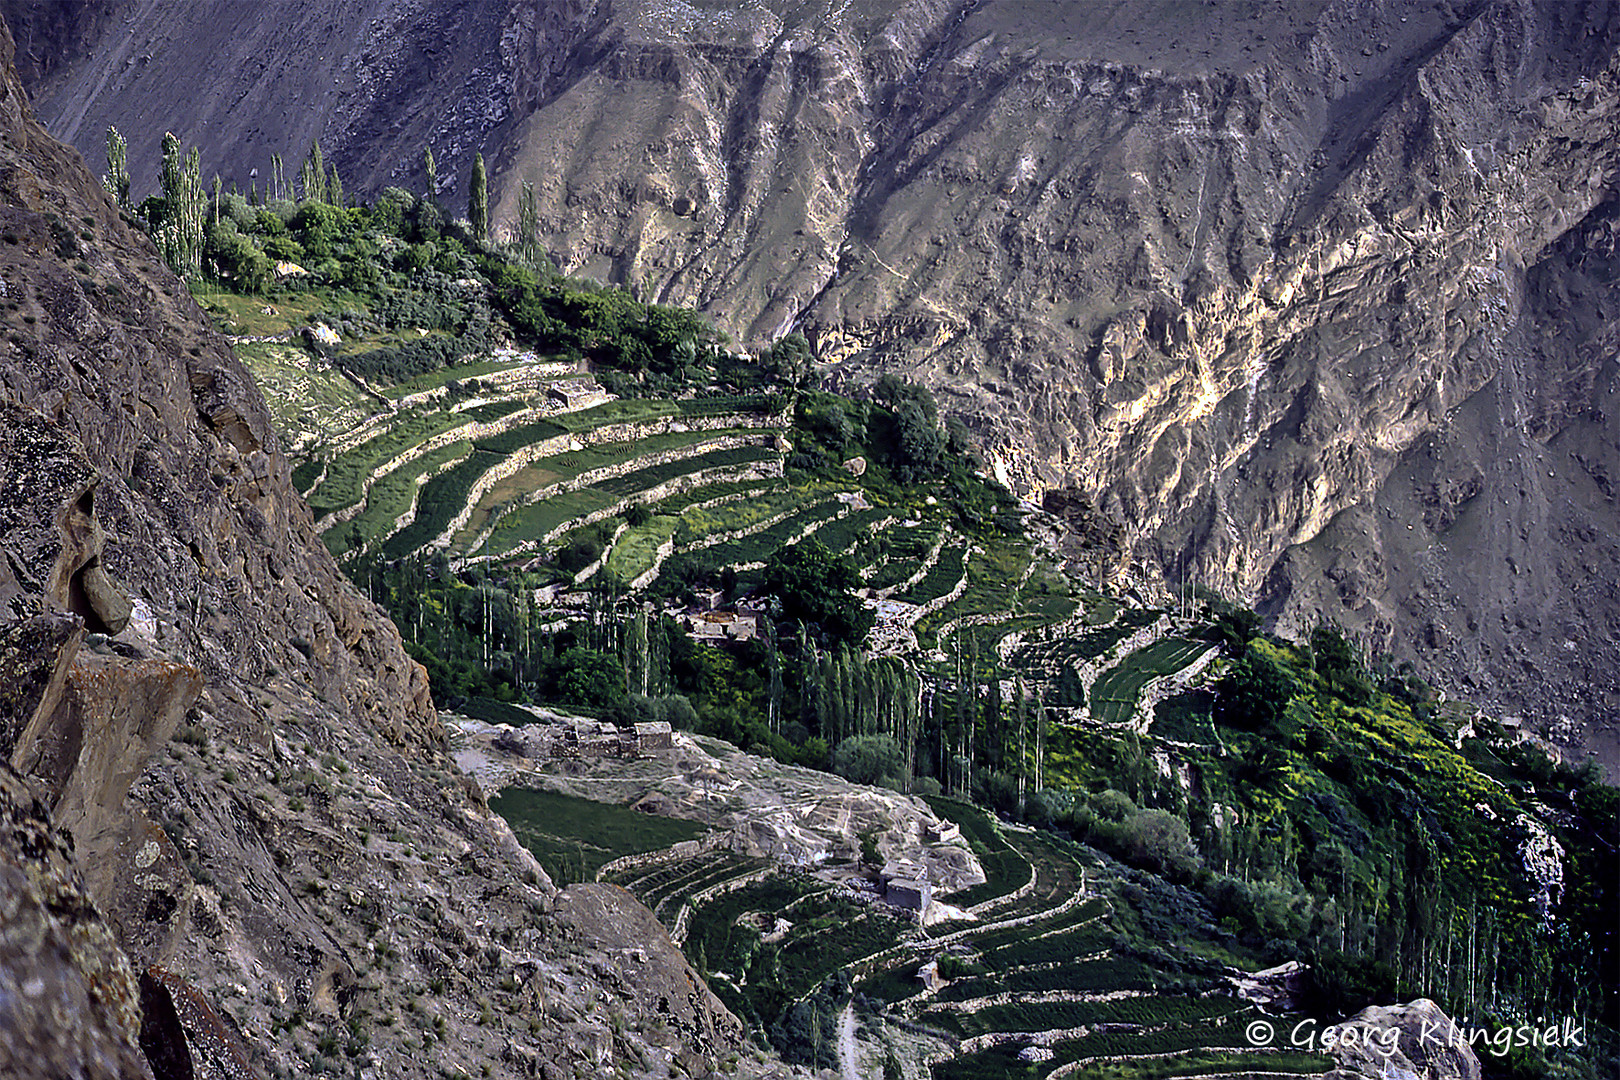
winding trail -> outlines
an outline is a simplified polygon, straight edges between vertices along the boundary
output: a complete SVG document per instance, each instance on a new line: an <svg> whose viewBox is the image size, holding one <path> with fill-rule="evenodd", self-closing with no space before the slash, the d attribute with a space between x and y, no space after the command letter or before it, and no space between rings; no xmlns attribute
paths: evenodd
<svg viewBox="0 0 1620 1080"><path fill-rule="evenodd" d="M856 1025L852 1002L845 1005L839 1017L838 1052L842 1080L861 1080L856 1059Z"/></svg>

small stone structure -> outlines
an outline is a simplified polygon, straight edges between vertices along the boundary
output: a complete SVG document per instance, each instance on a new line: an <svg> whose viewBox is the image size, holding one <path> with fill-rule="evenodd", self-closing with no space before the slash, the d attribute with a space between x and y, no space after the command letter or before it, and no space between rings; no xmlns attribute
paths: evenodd
<svg viewBox="0 0 1620 1080"><path fill-rule="evenodd" d="M928 872L926 867L910 859L900 858L886 863L880 873L879 882L884 901L890 905L904 910L916 912L921 920L925 918L933 897L933 885L928 879Z"/></svg>
<svg viewBox="0 0 1620 1080"><path fill-rule="evenodd" d="M700 642L729 641L746 641L757 637L759 628L758 616L737 611L708 611L684 618L683 622L691 637Z"/></svg>
<svg viewBox="0 0 1620 1080"><path fill-rule="evenodd" d="M588 376L554 381L547 388L546 394L548 401L566 411L578 411L613 399L594 379Z"/></svg>
<svg viewBox="0 0 1620 1080"><path fill-rule="evenodd" d="M924 917L932 900L933 885L925 880L903 879L894 879L887 883L884 890L884 901L892 906L915 912Z"/></svg>
<svg viewBox="0 0 1620 1080"><path fill-rule="evenodd" d="M663 721L641 722L633 725L633 732L636 738L638 751L664 750L673 748L673 733L670 723Z"/></svg>

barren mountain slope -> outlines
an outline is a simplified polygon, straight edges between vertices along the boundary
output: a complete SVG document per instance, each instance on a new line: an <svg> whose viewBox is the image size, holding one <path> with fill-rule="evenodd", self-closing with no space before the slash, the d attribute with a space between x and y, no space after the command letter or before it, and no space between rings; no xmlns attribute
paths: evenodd
<svg viewBox="0 0 1620 1080"><path fill-rule="evenodd" d="M31 118L0 27L0 682L0 998L0 1071L10 1076L160 1076L308 1075L329 1069L392 1076L565 1074L613 1060L639 1062L644 1075L699 1074L743 1048L741 1026L710 994L666 937L624 930L650 917L619 893L584 885L559 894L448 760L423 674L384 615L342 579L295 493L259 390L142 233L128 227L77 154L51 139Z"/></svg>
<svg viewBox="0 0 1620 1080"><path fill-rule="evenodd" d="M1476 697L1613 742L1620 603L1608 581L1616 553L1613 311L1620 7L1605 0L1326 0L1285 4L871 0L841 4L547 1L477 6L478 18L450 38L411 38L417 9L435 27L457 4L388 7L396 33L356 29L323 38L312 4L277 4L274 37L253 40L267 63L331 69L336 95L320 98L326 146L360 187L411 174L427 131L453 169L479 144L494 163L500 219L512 219L519 179L535 182L546 240L565 268L623 281L661 299L698 304L749 343L802 327L844 383L896 369L928 383L978 430L998 470L1023 491L1072 482L1126 527L1132 559L1257 601L1292 630L1326 615ZM175 8L128 4L87 30L13 1L41 36L85 45L38 83L50 122L94 150L108 121L126 127L148 167L164 125L209 148L207 167L264 168L270 150L301 154L290 128L280 147L258 143L271 116L308 114L310 99L262 79L252 109L234 105L248 62L225 40L220 60L188 51ZM176 71L206 70L201 92L159 109ZM145 62L116 59L131 41L167 42Z"/></svg>

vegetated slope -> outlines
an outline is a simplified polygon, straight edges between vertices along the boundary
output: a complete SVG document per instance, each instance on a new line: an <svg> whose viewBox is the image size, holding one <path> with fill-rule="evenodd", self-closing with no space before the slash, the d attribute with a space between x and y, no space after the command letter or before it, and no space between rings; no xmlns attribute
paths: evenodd
<svg viewBox="0 0 1620 1080"><path fill-rule="evenodd" d="M62 1012L18 1011L4 1034L7 1075L145 1075L135 1036L160 1075L306 1075L344 1067L420 1077L486 1068L498 1076L582 1068L609 1047L644 1060L653 1074L727 1057L739 1044L734 1020L707 995L668 943L648 938L635 986L612 980L639 913L620 897L587 888L558 894L448 763L425 680L386 618L345 583L318 538L254 383L144 237L125 223L83 161L35 124L11 63L11 37L0 30L0 319L0 549L0 750L6 764L7 945L0 981L19 1002L66 985ZM55 963L66 955L79 964L76 984ZM617 1027L601 1011L603 995L619 1004ZM38 930L48 948L31 952L24 937ZM530 1020L537 999L547 1008L544 1026Z"/></svg>
<svg viewBox="0 0 1620 1080"><path fill-rule="evenodd" d="M458 191L474 148L492 158L500 221L514 219L519 180L535 182L545 240L562 265L705 309L748 343L800 326L849 380L902 369L939 390L947 411L967 416L1017 487L1076 483L1122 525L1134 557L1256 602L1296 631L1324 612L1376 645L1422 661L1433 678L1614 750L1614 670L1594 659L1619 630L1620 597L1590 569L1615 562L1613 348L1613 260L1617 18L1613 4L1525 0L1217 5L872 0L842 5L390 4L348 10L339 28L313 6L182 8L129 2L64 16L51 5L12 3L6 12L28 21L47 117L91 153L109 122L130 134L138 187L165 128L210 148L205 169L264 184L272 151L295 160L316 132L356 189L418 176L423 145L439 153L442 189ZM172 96L177 73L209 72L196 94ZM319 82L312 114L299 87Z"/></svg>
<svg viewBox="0 0 1620 1080"><path fill-rule="evenodd" d="M561 702L621 721L667 720L853 777L957 793L1073 831L1201 892L1160 921L1160 937L1220 913L1246 948L1309 959L1320 1007L1339 1011L1400 992L1485 1008L1484 986L1518 1010L1614 1008L1604 810L1614 793L1463 710L1440 711L1427 687L1382 660L1371 672L1335 630L1313 632L1309 648L1254 640L1259 617L1216 600L1197 615L1189 593L1169 612L1076 586L1028 534L1054 523L975 474L959 429L942 423L928 392L889 376L863 401L799 388L803 341L793 337L758 358L731 355L692 312L640 304L625 292L528 272L458 229L440 233L432 203L395 191L373 205L338 210L318 196L256 210L238 195L220 199L209 242L239 270L271 247L322 252L318 268L251 298L199 280L210 311L235 330L314 320L301 346L253 341L257 365L290 395L275 411L310 457L295 470L353 577L397 615L442 701L503 722L533 720L509 701ZM798 1031L800 993L833 1003L820 979L893 935L877 919L834 950L817 936L788 984L747 976L754 990L734 1002L755 1029ZM1053 1030L1075 1055L1150 1052L1136 1043L1085 1044L1076 1010L999 1001L962 1046L977 1055L1013 1023L1075 1021ZM289 810L353 791L306 742L307 767L284 779ZM976 909L1033 882L1027 861L1007 847L988 851L986 891L960 899ZM365 371L368 416L356 423L354 393L332 393L331 364ZM1021 974L1058 993L1109 975L1109 969ZM1459 977L1447 958L1484 933L1482 979ZM720 603L771 581L781 606L727 612ZM558 351L553 358L490 345L520 331ZM865 578L882 620L869 640L856 592ZM681 626L648 599L698 599ZM504 731L501 753L531 752L546 742ZM548 829L536 854L555 860L570 840ZM86 597L104 599L106 584L86 575ZM1552 970L1574 989L1550 995ZM304 887L320 895L326 865ZM839 915L820 907L811 929Z"/></svg>

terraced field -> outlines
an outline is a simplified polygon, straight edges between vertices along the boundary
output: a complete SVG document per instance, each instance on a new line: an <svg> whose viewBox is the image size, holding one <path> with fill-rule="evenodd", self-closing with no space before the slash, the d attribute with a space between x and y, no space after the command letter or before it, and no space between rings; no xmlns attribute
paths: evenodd
<svg viewBox="0 0 1620 1080"><path fill-rule="evenodd" d="M967 550L964 544L952 544L942 549L936 561L923 578L909 589L896 595L896 599L910 603L922 605L946 596L963 580L966 570Z"/></svg>
<svg viewBox="0 0 1620 1080"><path fill-rule="evenodd" d="M1220 942L1146 940L1134 907L1150 880L1064 838L1030 831L1004 831L983 811L953 800L930 799L933 808L961 824L965 839L985 858L990 881L946 901L972 910L973 917L922 929L881 904L818 878L697 844L679 845L603 868L599 878L633 891L671 928L722 999L763 1038L791 1009L843 971L870 1004L862 1025L871 1033L891 1028L931 1035L933 1078L1192 1077L1214 1073L1318 1075L1332 1064L1328 1058L1251 1046L1245 1026L1264 1015L1228 991L1227 967L1209 956L1231 956ZM582 834L571 842L601 846L601 828L575 813L567 821ZM930 991L916 976L920 967L937 960L943 981ZM571 838L555 825L546 829L547 850L566 852Z"/></svg>
<svg viewBox="0 0 1620 1080"><path fill-rule="evenodd" d="M637 896L672 932L677 929L694 898L709 896L727 888L746 884L774 868L770 860L736 855L728 851L713 851L689 858L676 857L621 869L606 867L597 880L623 887Z"/></svg>
<svg viewBox="0 0 1620 1080"><path fill-rule="evenodd" d="M771 473L780 474L782 454L773 445L787 401L768 395L716 395L679 399L586 400L590 406L570 410L546 391L560 380L582 379L578 364L504 349L394 385L366 389L317 361L292 342L244 343L240 350L262 385L273 388L277 422L296 452L295 483L311 505L329 548L340 557L367 550L390 560L433 547L448 547L453 555L506 555L532 550L579 522L637 503L670 497L675 515L701 500L674 502L691 488L710 487L704 498L720 497L728 483L739 497ZM618 559L628 567L647 563L646 553L629 549Z"/></svg>
<svg viewBox="0 0 1620 1080"><path fill-rule="evenodd" d="M1063 670L1095 661L1142 628L1134 609L1117 617L1111 600L1081 597L1019 537L999 533L970 542L936 501L891 502L896 494L844 476L783 478L782 399L766 395L722 395L681 399L587 399L588 408L561 408L552 384L583 377L574 364L531 354L497 352L390 387L364 390L327 368L325 381L312 375L309 358L291 346L263 346L255 359L257 375L305 386L304 399L279 395L288 423L312 431L310 456L294 470L334 554L344 558L363 551L391 560L436 548L460 560L509 559L545 551L587 525L645 506L613 531L617 538L600 566L614 580L660 590L731 567L740 590L757 583L763 563L781 544L810 536L849 559L873 594L915 605L915 633L924 647L950 651L971 635L981 656L1002 654L1033 689L1046 691ZM1100 676L1095 717L1107 723L1131 714L1146 684L1176 668L1177 656L1155 653ZM1013 636L1036 637L1081 615L1098 624L1076 636L1006 646Z"/></svg>
<svg viewBox="0 0 1620 1080"><path fill-rule="evenodd" d="M695 566L729 566L741 569L760 565L783 543L814 531L816 527L846 512L846 506L837 500L829 498L822 501L800 504L794 511L767 527L740 537L701 547L690 547L665 561L659 580L675 577Z"/></svg>
<svg viewBox="0 0 1620 1080"><path fill-rule="evenodd" d="M1014 886L1019 874L1001 874L1001 897L980 901L978 922L941 925L881 958L856 985L869 996L889 1003L875 1021L937 1031L941 1044L931 1068L935 1079L1028 1077L1199 1076L1216 1072L1322 1074L1332 1065L1329 1058L1252 1046L1244 1029L1262 1013L1225 992L1224 968L1199 958L1198 945L1137 940L1125 929L1138 921L1116 917L1126 900L1119 868L1069 841L1037 833L1012 832L1002 840L1024 859L1034 883ZM983 812L961 803L937 802L976 844L995 827ZM947 981L935 991L926 991L914 975L925 960L944 957Z"/></svg>
<svg viewBox="0 0 1620 1080"><path fill-rule="evenodd" d="M1105 724L1121 724L1134 720L1137 704L1143 688L1150 680L1175 674L1190 665L1214 646L1209 642L1177 637L1164 637L1132 653L1118 664L1100 674L1089 691L1093 718Z"/></svg>

